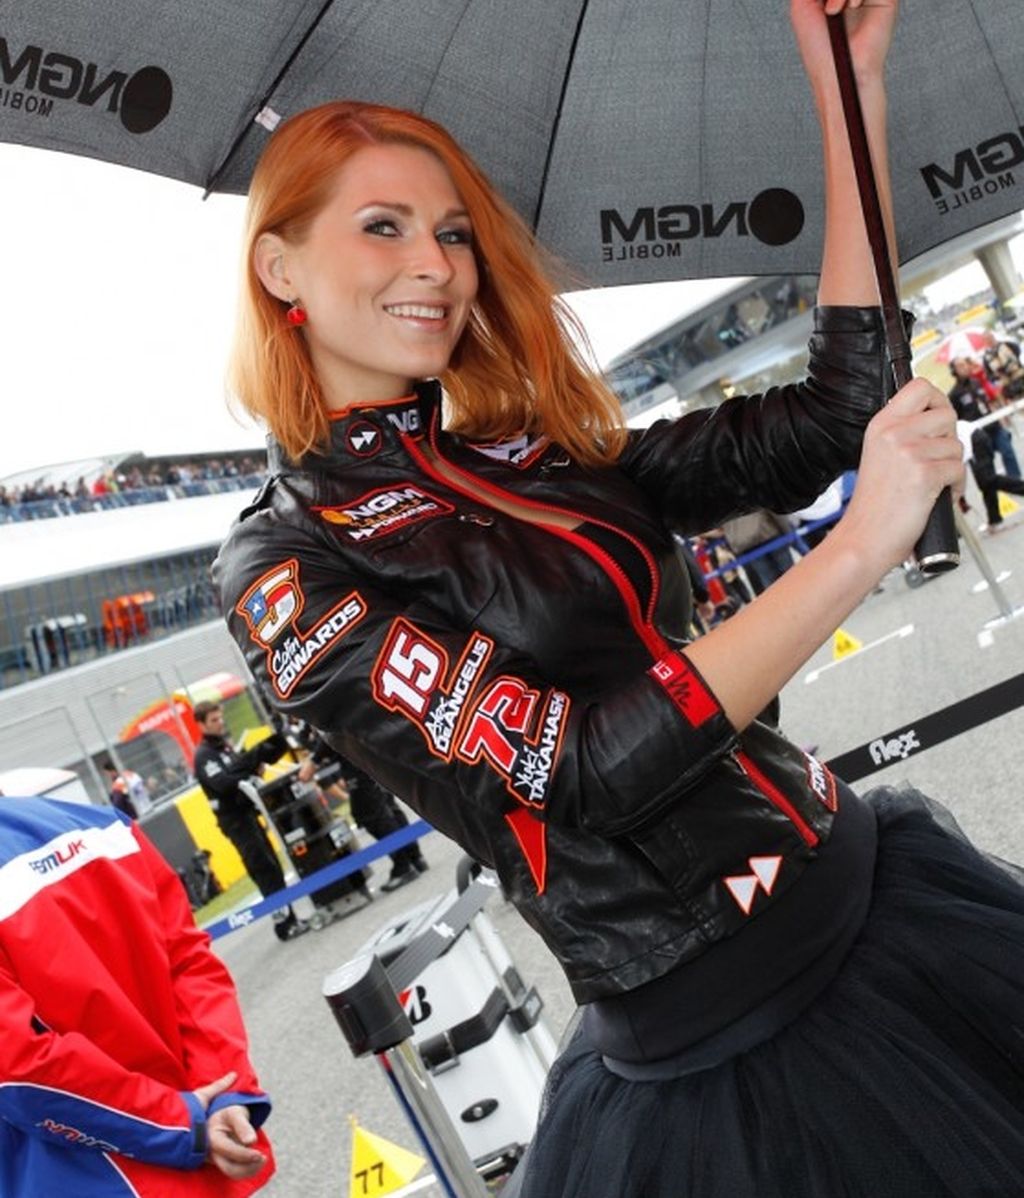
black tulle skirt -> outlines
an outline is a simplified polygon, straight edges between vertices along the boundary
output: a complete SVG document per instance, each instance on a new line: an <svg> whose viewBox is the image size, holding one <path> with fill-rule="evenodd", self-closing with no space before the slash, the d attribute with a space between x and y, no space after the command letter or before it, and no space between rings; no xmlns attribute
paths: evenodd
<svg viewBox="0 0 1024 1198"><path fill-rule="evenodd" d="M866 796L878 815L879 843L873 900L866 922L838 975L791 1024L764 1042L708 1070L664 1081L627 1081L610 1072L579 1030L552 1068L539 1130L514 1189L523 1198L1010 1198L1024 1195L1024 872L980 853L964 838L946 811L915 792L879 789Z"/></svg>

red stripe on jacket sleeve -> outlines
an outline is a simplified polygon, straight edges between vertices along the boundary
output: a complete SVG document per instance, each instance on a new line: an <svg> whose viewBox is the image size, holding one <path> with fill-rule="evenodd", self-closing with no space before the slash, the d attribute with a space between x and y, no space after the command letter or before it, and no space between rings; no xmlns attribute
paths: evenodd
<svg viewBox="0 0 1024 1198"><path fill-rule="evenodd" d="M697 729L721 711L720 705L686 657L679 653L671 652L652 666L648 672L663 688L676 707L691 726Z"/></svg>

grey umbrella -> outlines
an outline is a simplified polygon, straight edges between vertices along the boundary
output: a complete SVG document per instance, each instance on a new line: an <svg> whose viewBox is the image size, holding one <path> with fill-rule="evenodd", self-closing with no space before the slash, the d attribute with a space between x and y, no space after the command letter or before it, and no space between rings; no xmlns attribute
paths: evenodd
<svg viewBox="0 0 1024 1198"><path fill-rule="evenodd" d="M218 190L241 192L275 120L329 98L352 97L417 109L442 122L465 144L552 250L572 267L578 285L605 285L665 279L816 270L821 240L820 143L782 0L294 0L38 0L0 7L0 139L106 159ZM1024 27L1020 0L904 0L890 72L893 166L901 260L1024 206Z"/></svg>

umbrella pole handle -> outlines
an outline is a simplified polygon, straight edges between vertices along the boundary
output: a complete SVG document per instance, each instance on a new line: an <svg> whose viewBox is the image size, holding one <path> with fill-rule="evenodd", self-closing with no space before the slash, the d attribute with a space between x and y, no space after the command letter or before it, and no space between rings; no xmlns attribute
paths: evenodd
<svg viewBox="0 0 1024 1198"><path fill-rule="evenodd" d="M911 352L904 328L882 212L846 31L843 13L826 17L863 215L873 261L884 327L885 344L895 388L899 389L912 379ZM950 490L947 486L940 494L914 549L915 562L924 574L934 574L953 569L959 564L959 549Z"/></svg>

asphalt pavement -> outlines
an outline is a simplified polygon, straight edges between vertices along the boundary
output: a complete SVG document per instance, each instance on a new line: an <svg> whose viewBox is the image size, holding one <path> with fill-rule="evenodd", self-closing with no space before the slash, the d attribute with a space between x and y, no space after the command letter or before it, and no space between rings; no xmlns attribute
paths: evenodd
<svg viewBox="0 0 1024 1198"><path fill-rule="evenodd" d="M278 1156L278 1176L261 1192L269 1198L323 1198L350 1195L351 1114L366 1128L416 1152L418 1145L374 1059L354 1059L320 992L325 975L354 957L379 929L405 911L452 888L460 850L435 832L421 842L431 868L409 887L376 897L369 906L321 930L280 945L266 922L236 932L215 944L235 976L252 1042L253 1057L275 1106L268 1128ZM844 622L843 632L863 647L837 660L829 642L789 684L782 695L782 725L789 737L827 760L1024 671L1024 511L981 545L1010 607L1021 614L1006 620L969 553L959 569L912 589L898 570ZM944 743L912 755L855 784L861 792L876 784L910 784L945 803L978 846L1011 860L1024 861L1024 709L1018 709ZM572 999L555 963L538 938L498 894L485 909L526 981L536 986L546 1003L545 1017L557 1037L573 1011ZM387 877L387 861L375 865L371 890ZM434 1184L416 1190L429 1198L442 1191Z"/></svg>

